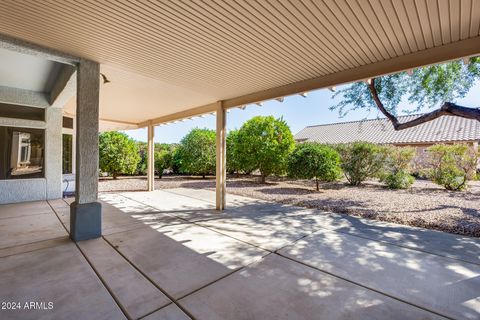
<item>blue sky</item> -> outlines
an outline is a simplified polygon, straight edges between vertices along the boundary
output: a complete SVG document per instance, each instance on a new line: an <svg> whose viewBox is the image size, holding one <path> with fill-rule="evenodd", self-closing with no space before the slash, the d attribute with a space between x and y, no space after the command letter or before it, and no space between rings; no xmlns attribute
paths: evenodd
<svg viewBox="0 0 480 320"><path fill-rule="evenodd" d="M326 89L309 92L306 98L299 95L286 97L283 103L274 100L266 102L260 107L254 104L249 106L244 110L236 108L231 110L227 115L227 130L238 128L246 121L255 116L260 115L272 115L276 117L282 117L286 120L294 134L306 126L310 125L359 120L370 118L382 117L377 110L373 109L369 112L364 110L352 111L347 116L340 118L337 111L332 111L328 108L336 103L332 98L333 93ZM186 120L183 122L156 127L155 132L155 142L170 143L174 143L178 142L194 127L215 129L215 116L211 115L207 115L203 118L197 118L193 120ZM458 104L470 107L480 107L480 82L470 90L466 97L457 101ZM145 128L140 129L124 131L130 136L136 140L141 141L147 141L147 132ZM409 105L401 104L398 110L406 109Z"/></svg>

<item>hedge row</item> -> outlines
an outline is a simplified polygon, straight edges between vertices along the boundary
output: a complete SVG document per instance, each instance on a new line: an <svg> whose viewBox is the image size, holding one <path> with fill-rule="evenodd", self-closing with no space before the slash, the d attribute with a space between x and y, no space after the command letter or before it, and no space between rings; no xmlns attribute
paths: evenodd
<svg viewBox="0 0 480 320"><path fill-rule="evenodd" d="M231 130L227 136L227 171L232 174L259 172L263 184L269 175L288 175L294 178L315 180L317 191L321 181L328 182L337 180L344 176L350 185L359 185L367 179L377 178L392 189L409 188L414 181L412 163L415 156L415 148L405 147L382 146L365 142L358 142L331 146L314 143L303 143L295 145L292 133L285 120L258 116L249 120L238 130ZM155 144L155 167L160 178L166 169L174 173L205 176L215 174L215 130L194 128L184 137L179 145ZM419 173L449 190L463 190L467 185L467 181L474 178L477 164L478 153L464 144L446 145L441 144L428 148L428 160ZM115 179L118 174L146 174L146 144L135 142L123 133L110 132L100 135L100 169L112 174Z"/></svg>

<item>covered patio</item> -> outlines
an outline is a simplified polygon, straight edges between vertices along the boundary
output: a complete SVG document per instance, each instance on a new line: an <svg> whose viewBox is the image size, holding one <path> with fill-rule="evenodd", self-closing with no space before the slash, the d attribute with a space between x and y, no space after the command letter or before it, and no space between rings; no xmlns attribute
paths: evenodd
<svg viewBox="0 0 480 320"><path fill-rule="evenodd" d="M308 319L315 318L350 319L478 319L480 307L478 288L480 284L480 240L438 232L288 206L231 195L225 213L219 216L215 209L215 192L180 188L147 192L106 193L100 195L103 211L103 237L74 243L68 239L70 203L73 199L30 202L0 206L0 295L3 301L40 301L54 304L51 309L34 309L2 310L2 316L9 319Z"/></svg>
<svg viewBox="0 0 480 320"><path fill-rule="evenodd" d="M456 59L466 59L480 54L480 2L476 0L454 1L170 1L5 1L0 2L0 125L4 158L0 164L0 294L2 319L328 319L478 319L480 314L480 242L476 239L355 218L228 195L226 189L226 139L228 110L275 99L280 102L286 97L354 82ZM154 126L210 114L216 116L216 192L190 189L154 190ZM98 131L148 128L148 192L98 194ZM75 198L62 199L62 134L65 130L72 134L70 168L75 181Z"/></svg>

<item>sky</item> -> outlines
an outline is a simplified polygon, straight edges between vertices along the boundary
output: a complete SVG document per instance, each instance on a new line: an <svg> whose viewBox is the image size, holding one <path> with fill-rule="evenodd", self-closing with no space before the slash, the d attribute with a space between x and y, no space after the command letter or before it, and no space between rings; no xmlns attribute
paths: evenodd
<svg viewBox="0 0 480 320"><path fill-rule="evenodd" d="M236 129L240 128L243 123L255 116L260 115L265 116L272 115L277 118L282 117L289 125L293 134L298 132L305 127L311 125L324 124L348 121L352 121L382 117L382 115L374 108L369 112L365 110L360 110L352 111L344 117L340 118L337 110L330 111L329 107L335 104L340 98L332 99L333 92L327 89L320 90L309 92L306 98L299 95L286 97L283 103L274 100L265 102L261 107L254 104L250 105L244 110L237 108L232 109L227 115L227 130ZM215 129L215 115L207 115L203 118L197 118L178 123L165 125L156 127L154 142L169 143L177 143L194 127L203 128ZM456 103L467 107L480 107L480 82L475 85L463 99L459 99ZM131 137L139 141L147 141L147 131L145 127L141 129L123 131ZM408 109L408 103L402 102L397 110ZM429 111L426 108L423 112Z"/></svg>

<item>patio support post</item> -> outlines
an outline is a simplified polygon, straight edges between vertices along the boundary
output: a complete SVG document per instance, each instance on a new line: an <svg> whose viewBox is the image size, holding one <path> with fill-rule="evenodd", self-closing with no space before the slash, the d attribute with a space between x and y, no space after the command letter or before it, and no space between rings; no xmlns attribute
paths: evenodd
<svg viewBox="0 0 480 320"><path fill-rule="evenodd" d="M149 123L148 128L148 138L147 165L147 175L148 191L153 191L154 189L155 168L154 165L155 160L154 159L154 132L155 126Z"/></svg>
<svg viewBox="0 0 480 320"><path fill-rule="evenodd" d="M216 115L216 210L224 210L226 202L226 111L223 107L223 101L217 102Z"/></svg>
<svg viewBox="0 0 480 320"><path fill-rule="evenodd" d="M72 240L77 241L101 237L101 204L97 201L98 197L98 182L99 148L98 134L99 130L99 83L100 79L99 68L99 63L87 60L80 60L77 66L77 93L76 116L76 155L75 167L76 165L75 186L76 190L75 199L70 208L70 236Z"/></svg>

